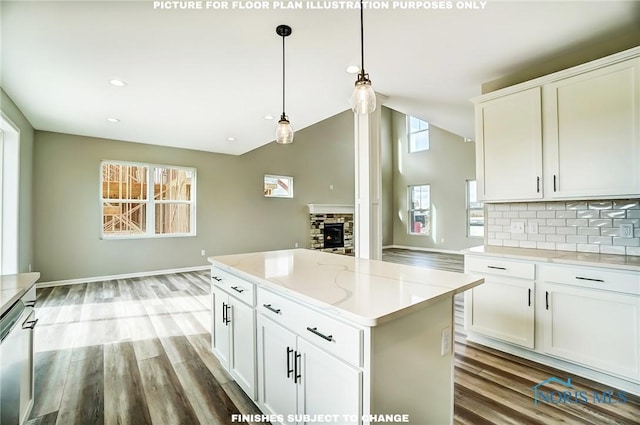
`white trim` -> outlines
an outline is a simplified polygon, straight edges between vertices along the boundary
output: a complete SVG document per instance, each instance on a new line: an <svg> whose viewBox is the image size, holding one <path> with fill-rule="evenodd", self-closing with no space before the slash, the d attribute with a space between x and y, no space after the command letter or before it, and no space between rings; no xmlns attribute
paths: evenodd
<svg viewBox="0 0 640 425"><path fill-rule="evenodd" d="M208 270L211 266L203 265L201 266L194 266L190 267L161 270L157 270L142 272L128 273L117 275L81 278L46 282L38 282L36 285L37 288L52 287L58 286L79 284L120 279L151 276L168 274L188 272L204 270Z"/></svg>
<svg viewBox="0 0 640 425"><path fill-rule="evenodd" d="M460 250L448 250L444 249L430 248L411 246L397 245L394 244L383 247L383 249L394 248L428 252L444 253L451 254L458 254L463 255L463 250L469 248L465 248Z"/></svg>
<svg viewBox="0 0 640 425"><path fill-rule="evenodd" d="M344 214L354 214L355 210L354 205L328 204L307 204L310 214L327 214L331 213Z"/></svg>
<svg viewBox="0 0 640 425"><path fill-rule="evenodd" d="M19 206L20 202L20 150L21 130L4 112L0 110L0 127L4 133L3 142L0 147L3 151L0 157L2 161L0 169L2 175L0 193L2 200L0 204L2 211L0 215L2 231L0 232L1 240L0 258L1 264L0 269L2 274L13 274L18 273L19 230L20 218Z"/></svg>
<svg viewBox="0 0 640 425"><path fill-rule="evenodd" d="M483 95L472 98L471 101L475 104L521 91L557 81L568 77L620 62L640 56L640 47L635 47L630 49L608 56L563 70L501 89L487 93Z"/></svg>

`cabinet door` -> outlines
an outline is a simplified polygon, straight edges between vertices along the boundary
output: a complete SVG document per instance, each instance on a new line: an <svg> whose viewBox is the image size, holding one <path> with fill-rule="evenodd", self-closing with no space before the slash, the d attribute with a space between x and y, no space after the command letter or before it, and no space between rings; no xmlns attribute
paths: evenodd
<svg viewBox="0 0 640 425"><path fill-rule="evenodd" d="M540 286L539 315L543 328L543 339L542 348L545 353L638 382L640 374L640 296L616 293L570 286L542 283Z"/></svg>
<svg viewBox="0 0 640 425"><path fill-rule="evenodd" d="M298 337L298 350L302 355L299 366L301 370L298 386L298 413L316 417L328 415L339 415L331 418L331 422L345 424L359 424L361 416L361 371L353 367L302 339Z"/></svg>
<svg viewBox="0 0 640 425"><path fill-rule="evenodd" d="M296 335L261 315L258 315L257 322L258 343L259 401L260 407L264 414L283 415L286 424L291 423L286 421L288 415L293 414L297 411L296 388L294 381L294 368L296 345Z"/></svg>
<svg viewBox="0 0 640 425"><path fill-rule="evenodd" d="M229 361L229 371L239 385L245 392L250 397L254 400L256 399L256 373L255 310L251 307L238 300L233 297L229 297L229 303L231 307L229 316L231 331L231 347Z"/></svg>
<svg viewBox="0 0 640 425"><path fill-rule="evenodd" d="M534 88L485 102L476 106L476 159L478 190L478 197L482 200L488 201L537 199L542 197L542 129L540 88Z"/></svg>
<svg viewBox="0 0 640 425"><path fill-rule="evenodd" d="M228 314L230 309L229 304L229 295L214 285L211 286L212 302L212 325L211 329L212 335L212 351L216 356L225 369L229 370L230 335Z"/></svg>
<svg viewBox="0 0 640 425"><path fill-rule="evenodd" d="M472 289L470 293L470 302L466 304L467 326L469 330L514 344L533 349L534 345L534 282L520 279L485 276L485 283Z"/></svg>
<svg viewBox="0 0 640 425"><path fill-rule="evenodd" d="M550 175L546 180L552 187L549 196L555 198L591 196L623 196L640 194L640 59L634 59L554 82L544 87L545 109L545 151L549 152Z"/></svg>

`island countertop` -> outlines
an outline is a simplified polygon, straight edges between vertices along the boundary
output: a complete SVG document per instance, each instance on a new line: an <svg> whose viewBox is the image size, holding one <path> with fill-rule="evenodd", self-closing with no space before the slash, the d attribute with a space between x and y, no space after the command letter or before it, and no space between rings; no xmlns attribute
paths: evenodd
<svg viewBox="0 0 640 425"><path fill-rule="evenodd" d="M10 275L0 275L0 315L4 314L7 310L31 288L40 277L40 273L35 272Z"/></svg>
<svg viewBox="0 0 640 425"><path fill-rule="evenodd" d="M427 306L447 296L452 296L483 283L483 278L474 275L423 268L303 249L260 252L209 257L208 261L215 266L250 280L261 286L299 299L333 314L365 326L376 326Z"/></svg>

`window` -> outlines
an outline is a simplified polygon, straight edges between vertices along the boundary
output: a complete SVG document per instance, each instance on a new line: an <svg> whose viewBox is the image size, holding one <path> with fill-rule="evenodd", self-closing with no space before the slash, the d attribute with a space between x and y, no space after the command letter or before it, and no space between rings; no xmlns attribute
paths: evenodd
<svg viewBox="0 0 640 425"><path fill-rule="evenodd" d="M268 175L264 175L264 197L274 197L293 198L293 177L286 176Z"/></svg>
<svg viewBox="0 0 640 425"><path fill-rule="evenodd" d="M108 238L127 237L195 236L195 190L196 170L192 168L121 162L103 161L101 165L101 190L102 236Z"/></svg>
<svg viewBox="0 0 640 425"><path fill-rule="evenodd" d="M4 113L0 112L0 274L13 274L18 273L18 239L19 217L19 175L20 155L20 130Z"/></svg>
<svg viewBox="0 0 640 425"><path fill-rule="evenodd" d="M484 237L484 203L477 200L477 184L475 180L467 180L467 232L469 237Z"/></svg>
<svg viewBox="0 0 640 425"><path fill-rule="evenodd" d="M415 117L407 116L407 124L409 147L409 152L411 153L429 150L429 123Z"/></svg>
<svg viewBox="0 0 640 425"><path fill-rule="evenodd" d="M409 234L422 235L430 235L430 185L418 185L416 186L409 186Z"/></svg>

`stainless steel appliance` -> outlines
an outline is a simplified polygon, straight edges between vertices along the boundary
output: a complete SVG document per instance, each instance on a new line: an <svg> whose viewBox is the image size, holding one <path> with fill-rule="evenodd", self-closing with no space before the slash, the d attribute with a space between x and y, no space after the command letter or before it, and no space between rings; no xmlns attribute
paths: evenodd
<svg viewBox="0 0 640 425"><path fill-rule="evenodd" d="M34 311L31 305L25 306L22 300L18 300L0 319L0 425L18 425L20 421L21 407L21 386L23 382L24 371L31 359L31 354L27 349L36 321L31 320ZM27 329L29 332L22 331Z"/></svg>

